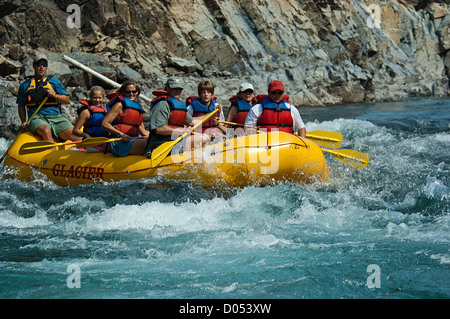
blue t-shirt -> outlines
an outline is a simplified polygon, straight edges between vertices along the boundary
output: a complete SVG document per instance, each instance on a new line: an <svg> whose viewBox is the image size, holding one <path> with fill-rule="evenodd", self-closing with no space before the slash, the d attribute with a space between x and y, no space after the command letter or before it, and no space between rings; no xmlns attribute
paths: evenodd
<svg viewBox="0 0 450 319"><path fill-rule="evenodd" d="M17 97L16 102L19 106L26 106L26 92L31 82L31 78L29 78L20 85ZM50 77L48 81L57 95L68 95L68 93L62 84L58 79L54 77ZM44 107L39 110L39 114L52 116L53 115L61 115L59 108L56 106L50 106L48 107ZM29 118L33 114L36 108L31 108L27 110Z"/></svg>

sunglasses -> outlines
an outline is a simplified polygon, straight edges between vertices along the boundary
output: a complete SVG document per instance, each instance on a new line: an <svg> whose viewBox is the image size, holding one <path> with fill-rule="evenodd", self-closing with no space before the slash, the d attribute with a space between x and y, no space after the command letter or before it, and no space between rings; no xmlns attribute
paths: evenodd
<svg viewBox="0 0 450 319"><path fill-rule="evenodd" d="M129 94L136 94L139 92L136 90L132 90L134 91L129 90L125 90L124 93Z"/></svg>
<svg viewBox="0 0 450 319"><path fill-rule="evenodd" d="M240 93L251 94L253 93L253 90L249 89L244 91L243 91Z"/></svg>
<svg viewBox="0 0 450 319"><path fill-rule="evenodd" d="M48 63L44 62L40 62L42 63L36 63L37 67L42 67L40 66L44 67L47 67L48 65Z"/></svg>
<svg viewBox="0 0 450 319"><path fill-rule="evenodd" d="M271 91L270 93L274 95L281 95L285 92L281 91Z"/></svg>

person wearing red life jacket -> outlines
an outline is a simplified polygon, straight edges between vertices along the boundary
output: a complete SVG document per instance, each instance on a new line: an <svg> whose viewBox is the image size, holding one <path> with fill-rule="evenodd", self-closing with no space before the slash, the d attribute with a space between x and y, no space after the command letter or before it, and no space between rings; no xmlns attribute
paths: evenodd
<svg viewBox="0 0 450 319"><path fill-rule="evenodd" d="M233 136L238 136L243 135L243 127L245 123L246 118L251 108L258 102L254 95L254 88L251 83L245 82L240 85L237 95L230 98L231 104L226 117L226 122L230 122L239 124L240 125L225 124L226 129L234 127Z"/></svg>
<svg viewBox="0 0 450 319"><path fill-rule="evenodd" d="M73 133L78 136L83 138L100 137L106 137L110 134L104 130L101 126L103 120L108 112L107 108L102 104L106 94L104 90L101 86L93 86L89 93L89 101L84 100L80 101L81 105L77 112L79 116L74 125ZM104 143L93 147L86 148L88 152L103 152ZM83 131L80 130L83 126Z"/></svg>
<svg viewBox="0 0 450 319"><path fill-rule="evenodd" d="M111 99L106 106L109 110L102 122L101 127L106 131L116 137L122 138L122 140L116 141L109 143L108 152L112 152L114 155L122 157L130 155L143 155L145 151L146 139L132 139L133 137L144 136L148 136L149 132L145 128L143 121L143 115L144 111L141 105L137 103L137 99L140 93L140 87L132 80L127 80L122 84L117 92L107 95Z"/></svg>
<svg viewBox="0 0 450 319"><path fill-rule="evenodd" d="M263 98L259 103L252 107L247 116L244 127L246 134L250 134L255 132L257 127L261 130L269 132L276 130L291 133L297 132L299 136L306 137L306 129L302 119L298 110L289 102L284 94L284 84L280 81L275 80L270 82L268 89L268 96Z"/></svg>
<svg viewBox="0 0 450 319"><path fill-rule="evenodd" d="M171 75L166 82L164 90L157 90L152 93L157 96L152 100L150 112L150 119L149 128L150 134L147 145L145 156L151 158L152 151L162 144L176 139L180 136L187 132L191 134L193 133L192 127L205 116L195 117L188 113L186 104L180 100L184 87L181 79ZM171 154L178 154L200 146L209 141L209 136L205 134L196 134L196 135L189 135L186 139L179 142L171 149Z"/></svg>
<svg viewBox="0 0 450 319"><path fill-rule="evenodd" d="M187 112L194 117L198 117L203 116L211 112L220 105L214 96L214 91L215 87L213 83L208 80L204 80L199 83L198 88L198 96L191 96L187 98L186 102L187 108ZM207 134L212 137L224 137L226 133L226 127L223 125L218 123L219 120L224 121L225 119L222 111L220 114L215 116L211 119L203 123L202 126L197 129L197 132Z"/></svg>

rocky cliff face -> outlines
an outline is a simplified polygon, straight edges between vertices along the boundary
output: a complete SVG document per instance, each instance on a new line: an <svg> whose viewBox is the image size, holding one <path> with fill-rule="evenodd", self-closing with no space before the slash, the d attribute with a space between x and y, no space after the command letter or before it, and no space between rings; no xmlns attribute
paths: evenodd
<svg viewBox="0 0 450 319"><path fill-rule="evenodd" d="M84 97L91 85L103 83L62 60L62 54L66 54L117 82L133 77L142 84L144 94L150 97L152 90L161 88L168 75L174 74L183 77L187 85L186 96L196 94L196 86L200 79L209 78L217 85L215 94L225 107L243 80L252 82L259 93L266 93L267 84L274 78L283 81L293 103L298 106L365 102L395 99L412 96L448 96L448 72L450 64L450 6L442 1L322 0L318 1L270 0L97 0L86 1L64 0L0 0L0 94L2 98L3 123L19 126L14 97L20 81L31 72L31 59L37 51L47 53L50 59L49 72L58 77L69 90L73 102ZM74 3L80 8L80 16L67 8ZM80 28L68 26L79 22Z"/></svg>

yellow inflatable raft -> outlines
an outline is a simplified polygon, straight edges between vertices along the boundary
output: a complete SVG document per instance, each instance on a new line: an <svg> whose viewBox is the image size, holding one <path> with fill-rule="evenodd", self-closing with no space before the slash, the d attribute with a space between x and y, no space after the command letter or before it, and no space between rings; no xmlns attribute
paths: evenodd
<svg viewBox="0 0 450 319"><path fill-rule="evenodd" d="M216 184L223 182L233 186L264 185L287 181L303 183L326 180L328 172L326 163L322 150L311 140L282 132L263 133L229 139L211 144L199 149L177 155L168 156L156 167L151 167L151 161L144 156L117 157L111 154L93 153L68 149L71 145L58 146L56 150L47 150L23 155L19 154L20 147L25 143L36 142L40 140L30 133L26 132L17 137L11 146L4 161L3 174L26 182L43 175L56 184L62 186L74 186L82 184L136 180L161 175L171 178L194 180L205 186Z"/></svg>

